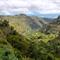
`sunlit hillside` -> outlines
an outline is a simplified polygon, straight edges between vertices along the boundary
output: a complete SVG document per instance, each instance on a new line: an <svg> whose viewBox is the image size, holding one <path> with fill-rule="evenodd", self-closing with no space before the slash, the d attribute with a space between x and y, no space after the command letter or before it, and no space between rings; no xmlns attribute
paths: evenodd
<svg viewBox="0 0 60 60"><path fill-rule="evenodd" d="M1 16L0 19L4 20L8 20L10 25L14 27L14 29L21 33L28 33L34 31L41 30L45 24L48 24L48 22L44 21L44 19L32 16L27 16L23 14L16 16Z"/></svg>

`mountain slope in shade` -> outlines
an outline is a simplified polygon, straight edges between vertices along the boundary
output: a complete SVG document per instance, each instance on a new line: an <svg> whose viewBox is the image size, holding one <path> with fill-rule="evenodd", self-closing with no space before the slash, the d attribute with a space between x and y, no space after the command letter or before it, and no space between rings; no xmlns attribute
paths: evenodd
<svg viewBox="0 0 60 60"><path fill-rule="evenodd" d="M27 16L23 14L16 16L1 16L0 19L5 20L7 20L11 23L9 24L15 27L14 28L19 32L23 32L22 33L26 32L35 31L41 29L42 29L45 24L48 24L45 20L39 17L33 16Z"/></svg>
<svg viewBox="0 0 60 60"><path fill-rule="evenodd" d="M55 30L60 31L60 16L59 16L53 20L50 24L51 28Z"/></svg>
<svg viewBox="0 0 60 60"><path fill-rule="evenodd" d="M44 20L50 23L54 21L54 18L43 18Z"/></svg>

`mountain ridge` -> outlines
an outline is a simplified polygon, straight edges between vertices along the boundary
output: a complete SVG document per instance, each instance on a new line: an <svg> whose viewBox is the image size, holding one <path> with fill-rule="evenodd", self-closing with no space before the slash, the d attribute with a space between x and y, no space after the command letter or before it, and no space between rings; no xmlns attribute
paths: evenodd
<svg viewBox="0 0 60 60"><path fill-rule="evenodd" d="M21 15L13 16L0 16L0 19L3 20L7 20L11 23L9 24L15 27L13 28L17 28L16 29L19 33L19 29L21 33L22 31L23 33L29 31L36 30L34 31L39 30L42 28L43 28L44 25L49 23L43 19L43 18L35 16L28 16L24 14L19 14Z"/></svg>

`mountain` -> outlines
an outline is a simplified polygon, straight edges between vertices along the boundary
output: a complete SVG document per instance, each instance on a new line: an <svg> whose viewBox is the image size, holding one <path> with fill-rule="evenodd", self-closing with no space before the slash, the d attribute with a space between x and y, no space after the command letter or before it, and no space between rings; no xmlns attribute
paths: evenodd
<svg viewBox="0 0 60 60"><path fill-rule="evenodd" d="M0 16L0 19L4 20L8 20L10 24L10 25L14 26L14 27L17 31L21 33L22 32L23 33L33 31L41 30L45 24L48 24L48 22L43 19L43 18L35 16L28 16L24 14L19 14L21 15L11 16Z"/></svg>
<svg viewBox="0 0 60 60"><path fill-rule="evenodd" d="M29 29L30 28L30 26L33 31L35 31L35 29L41 28L45 27L45 28L49 25L49 23L45 21L41 18L28 16L24 15L19 15L21 16L0 16L0 60L60 60L60 35L56 33L54 34L52 33L48 34L47 32L47 34L43 32L39 31L33 32L32 33L30 32L31 33L30 36L25 36L16 31L17 30L19 29L14 30L16 29L12 26L11 27L11 22L13 26L14 24L13 23L17 24L19 21L19 24L21 24L21 26L23 29L23 25L25 25L26 28L27 26L28 25ZM59 26L59 22L58 22L60 18L57 18L58 21L50 23L51 24L58 24ZM48 32L48 28L51 29L51 27L48 27L47 30ZM35 28L35 26L36 25L37 26L38 28ZM32 27L30 25L31 23L32 25ZM28 23L30 24L26 24L26 23ZM20 26L20 25L17 26L21 27ZM38 27L37 24L38 25L40 26ZM24 23L25 24L23 24L21 23ZM41 26L42 24L42 27L40 27ZM34 26L33 24L35 24ZM47 25L46 27L45 25L46 25ZM15 26L16 28L16 25ZM20 31L21 33L21 30Z"/></svg>
<svg viewBox="0 0 60 60"><path fill-rule="evenodd" d="M59 16L53 20L50 24L51 28L57 31L60 31L60 16Z"/></svg>
<svg viewBox="0 0 60 60"><path fill-rule="evenodd" d="M55 18L43 18L44 20L50 23L55 20L53 19Z"/></svg>
<svg viewBox="0 0 60 60"><path fill-rule="evenodd" d="M57 34L51 34L53 33L49 34L46 34L42 32L38 31L40 32L33 33L31 35L33 36L28 37L27 35L27 37L20 34L15 30L13 26L10 26L9 21L5 20L0 20L0 60L60 60L60 36L57 36Z"/></svg>

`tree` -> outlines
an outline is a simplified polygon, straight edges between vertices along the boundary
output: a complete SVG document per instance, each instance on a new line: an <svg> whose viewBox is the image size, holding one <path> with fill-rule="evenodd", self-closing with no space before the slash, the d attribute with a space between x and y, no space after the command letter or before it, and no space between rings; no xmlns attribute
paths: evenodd
<svg viewBox="0 0 60 60"><path fill-rule="evenodd" d="M6 20L3 21L3 26L9 26L9 22Z"/></svg>

